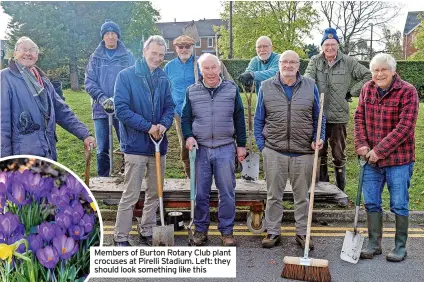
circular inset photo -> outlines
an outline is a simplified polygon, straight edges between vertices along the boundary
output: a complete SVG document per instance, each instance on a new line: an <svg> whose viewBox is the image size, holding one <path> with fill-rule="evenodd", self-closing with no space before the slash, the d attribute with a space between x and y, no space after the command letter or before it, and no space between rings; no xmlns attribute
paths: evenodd
<svg viewBox="0 0 424 282"><path fill-rule="evenodd" d="M90 267L90 246L101 246L102 239L102 222L97 203L85 184L71 171L58 163L48 159L34 156L13 156L6 158L0 159L0 280L5 282L20 281L36 282L45 281L78 281L82 282L88 279Z"/></svg>

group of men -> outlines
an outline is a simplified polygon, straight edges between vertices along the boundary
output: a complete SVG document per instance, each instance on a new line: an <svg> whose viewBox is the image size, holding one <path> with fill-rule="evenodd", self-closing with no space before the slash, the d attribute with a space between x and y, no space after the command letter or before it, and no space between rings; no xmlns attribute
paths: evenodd
<svg viewBox="0 0 424 282"><path fill-rule="evenodd" d="M189 151L196 147L196 199L194 244L203 245L208 240L210 191L213 177L219 193L218 224L222 246L236 246L233 231L235 212L235 159L242 162L246 155L246 132L243 105L239 90L218 58L211 54L204 54L198 58L194 54L195 41L190 37L183 35L172 41L178 56L161 69L166 49L166 41L159 35L152 36L144 43L142 59L135 60L120 39L120 29L116 23L107 20L101 27L101 42L90 58L86 71L85 85L92 101L96 140L57 95L47 78L35 65L38 58L38 46L27 37L16 42L14 59L8 69L1 71L2 93L2 133L1 156L32 153L56 159L54 123L58 123L83 140L86 146L90 143L98 144L98 175L109 176L108 133L106 109L115 112L114 124L125 160L125 187L119 204L114 233L114 243L119 246L129 246L129 234L132 223L132 210L139 197L142 181L145 175L147 183L143 213L139 228L142 243L150 245L158 206L154 145L151 139L162 140L160 147L162 174L163 179L168 144L166 134L175 120L185 172L190 177ZM331 148L337 186L343 191L346 183L346 126L349 119L348 96L359 96L359 103L355 115L355 148L358 155L366 160L363 184L365 207L368 217L369 245L361 254L361 258L371 258L381 253L382 223L381 193L386 182L390 193L390 209L396 216L395 248L386 258L391 261L400 261L405 258L409 210L408 190L415 160L415 125L418 113L418 96L415 87L400 79L396 71L396 61L388 54L378 54L371 60L369 70L352 57L344 54L339 50L339 40L335 29L327 28L321 42L323 52L312 57L303 76L299 73L300 59L296 52L288 50L279 55L274 53L271 38L262 35L256 42L256 55L250 62L246 70L238 79L245 86L256 85L257 101L254 123L254 133L257 145L263 156L267 187L267 198L265 216L267 235L262 241L262 247L271 248L280 242L280 227L283 214L282 197L287 179L291 182L295 202L296 242L304 248L309 200L308 190L312 180L313 154L316 148L320 150L321 159L320 180L328 182L327 157L328 142ZM320 140L316 143L320 105L319 92L325 94ZM23 94L17 93L16 89L29 89ZM29 144L34 151L24 151ZM311 240L310 249L315 248Z"/></svg>

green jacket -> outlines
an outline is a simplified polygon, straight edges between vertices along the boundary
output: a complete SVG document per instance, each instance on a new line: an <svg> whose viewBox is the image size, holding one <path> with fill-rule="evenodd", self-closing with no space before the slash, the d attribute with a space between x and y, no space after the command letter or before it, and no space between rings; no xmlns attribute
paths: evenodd
<svg viewBox="0 0 424 282"><path fill-rule="evenodd" d="M325 94L324 103L324 114L327 119L327 123L348 123L349 119L349 105L345 98L347 92L350 92L352 96L358 97L361 89L364 84L371 79L371 73L366 67L360 64L356 58L344 54L339 51L336 58L335 63L331 66L328 65L323 53L313 56L310 60L306 70L304 76L315 80L318 88L319 92Z"/></svg>

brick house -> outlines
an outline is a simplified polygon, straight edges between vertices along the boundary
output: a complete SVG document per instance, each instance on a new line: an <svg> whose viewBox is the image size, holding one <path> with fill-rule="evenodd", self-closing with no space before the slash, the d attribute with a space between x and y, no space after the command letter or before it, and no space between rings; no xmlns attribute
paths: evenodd
<svg viewBox="0 0 424 282"><path fill-rule="evenodd" d="M217 41L218 37L214 30L213 31L213 26L219 26L223 24L223 21L220 19L203 19L195 22L196 27L199 34L200 40L195 47L196 56L199 56L204 53L208 53L217 54ZM167 48L165 58L165 60L170 60L176 57L177 55L173 46L173 40L179 36L183 34L183 27L191 23L191 21L183 22L170 22L156 23L156 27L161 31L164 38L167 44Z"/></svg>
<svg viewBox="0 0 424 282"><path fill-rule="evenodd" d="M403 35L403 42L404 58L405 60L410 56L418 50L413 47L413 42L415 38L417 30L416 31L417 27L421 25L421 22L420 15L424 13L424 11L410 11L408 13L404 28Z"/></svg>

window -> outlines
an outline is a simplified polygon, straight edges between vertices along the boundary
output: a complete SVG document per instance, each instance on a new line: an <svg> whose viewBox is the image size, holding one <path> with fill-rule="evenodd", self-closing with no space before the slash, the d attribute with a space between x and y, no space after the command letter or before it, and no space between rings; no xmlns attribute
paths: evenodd
<svg viewBox="0 0 424 282"><path fill-rule="evenodd" d="M196 41L195 47L197 48L201 48L201 37L197 43Z"/></svg>
<svg viewBox="0 0 424 282"><path fill-rule="evenodd" d="M214 37L208 37L208 49L210 47L214 47Z"/></svg>

